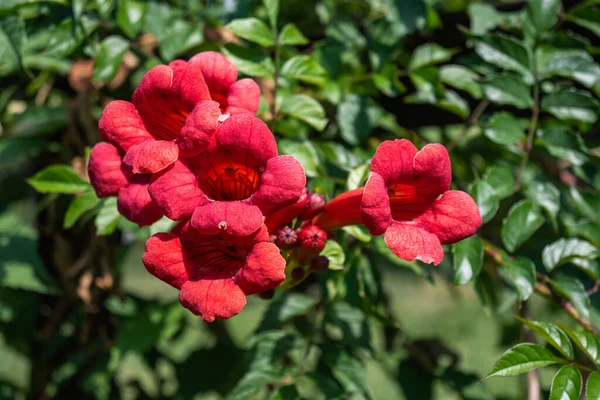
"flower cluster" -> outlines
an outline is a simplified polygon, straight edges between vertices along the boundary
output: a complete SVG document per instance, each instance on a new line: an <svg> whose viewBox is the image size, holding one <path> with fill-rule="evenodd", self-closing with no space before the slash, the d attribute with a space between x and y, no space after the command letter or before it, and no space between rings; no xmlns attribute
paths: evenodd
<svg viewBox="0 0 600 400"><path fill-rule="evenodd" d="M342 194L326 204L323 196L307 191L304 169L294 157L278 154L275 138L265 123L256 117L260 96L258 85L250 79L237 80L237 68L218 52L203 52L186 62L179 60L154 67L143 78L133 95L132 102L114 101L107 105L99 122L100 135L106 140L93 148L89 164L90 179L99 197L118 196L118 212L141 226L150 225L164 216L179 222L170 233L158 233L148 239L142 261L150 273L179 290L181 304L206 321L233 316L240 312L249 294L260 294L265 298L276 287L297 284L310 273L327 270L328 258L319 256L333 230L350 224L364 224L373 235L384 235L389 248L402 259L438 263L443 259L442 244L455 242L473 234L481 223L478 207L466 193L449 190L451 180L450 161L445 148L435 143L419 151L407 140L386 141L381 144L372 160L370 176L365 187Z"/></svg>

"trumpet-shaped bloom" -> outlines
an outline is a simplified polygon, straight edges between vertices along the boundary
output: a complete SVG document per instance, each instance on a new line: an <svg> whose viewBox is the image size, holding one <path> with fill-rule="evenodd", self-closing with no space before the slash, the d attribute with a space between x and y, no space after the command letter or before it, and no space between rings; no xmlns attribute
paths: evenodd
<svg viewBox="0 0 600 400"><path fill-rule="evenodd" d="M150 180L150 175L127 175L124 171L121 156L116 148L108 143L99 143L92 149L89 164L89 172L90 180L97 193L98 197L104 197L117 196L117 204L119 212L128 219L142 226L150 225L162 217L161 211L152 201L148 192L148 187Z"/></svg>
<svg viewBox="0 0 600 400"><path fill-rule="evenodd" d="M221 232L236 235L247 235L257 230L263 223L263 217L297 201L303 192L306 180L303 168L297 160L290 156L278 156L275 140L268 128L259 118L241 114L230 117L219 126L215 133L215 144L204 153L190 160L180 160L164 171L154 176L149 191L153 200L169 218L176 220L192 217L191 224L203 234L215 234Z"/></svg>
<svg viewBox="0 0 600 400"><path fill-rule="evenodd" d="M482 222L478 208L473 199L463 191L449 190L451 181L451 167L447 150L441 144L429 144L420 151L408 140L384 141L378 148L371 162L371 171L368 181L364 187L343 194L332 200L325 208L324 212L315 219L314 223L330 230L340 226L363 223L373 235L385 235L385 241L389 248L400 258L410 261L417 259L427 263L439 264L444 256L442 244L454 243L474 234Z"/></svg>
<svg viewBox="0 0 600 400"><path fill-rule="evenodd" d="M188 62L177 60L168 65L158 65L146 73L134 93L131 103L124 101L113 101L105 109L99 122L100 135L126 154L123 161L129 172L137 174L154 173L164 169L180 158L192 157L204 151L212 142L214 132L218 125L226 116L222 116L222 111L228 114L256 114L260 99L260 91L257 84L249 79L237 80L237 69L222 55L212 52L205 52L195 56Z"/></svg>
<svg viewBox="0 0 600 400"><path fill-rule="evenodd" d="M285 278L285 261L274 244L268 242L268 233L264 225L251 235L241 236L224 234L214 235L202 235L187 222L179 224L171 233L157 233L147 240L142 260L147 270L153 275L180 290L180 303L196 315L200 315L204 321L211 322L216 318L227 319L239 313L246 303L246 295L254 294L276 288Z"/></svg>

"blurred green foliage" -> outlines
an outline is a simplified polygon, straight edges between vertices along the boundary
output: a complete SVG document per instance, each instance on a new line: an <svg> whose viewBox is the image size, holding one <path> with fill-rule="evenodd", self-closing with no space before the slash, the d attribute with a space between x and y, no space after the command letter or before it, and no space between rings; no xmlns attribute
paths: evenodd
<svg viewBox="0 0 600 400"><path fill-rule="evenodd" d="M514 375L548 365L539 376L544 397L576 400L583 391L592 400L600 397L598 310L600 223L599 188L600 3L595 0L468 1L464 0L181 0L159 1L123 0L4 0L0 2L0 348L0 398L181 399L524 399L527 378L480 380L486 375ZM228 321L205 324L178 305L175 292L145 272L140 260L144 240L151 234L171 228L168 219L141 229L119 216L114 199L97 199L85 175L89 148L100 140L96 125L102 109L112 99L128 99L145 72L153 66L207 50L221 51L238 67L240 74L257 80L263 93L259 114L277 135L280 152L296 156L305 168L310 187L328 198L363 185L374 148L384 139L407 138L420 147L430 142L441 142L450 150L455 188L468 191L480 206L484 224L477 235L449 248L440 268L396 259L380 238L371 239L361 227L348 227L325 247L332 267L268 302L252 298L244 312Z"/></svg>

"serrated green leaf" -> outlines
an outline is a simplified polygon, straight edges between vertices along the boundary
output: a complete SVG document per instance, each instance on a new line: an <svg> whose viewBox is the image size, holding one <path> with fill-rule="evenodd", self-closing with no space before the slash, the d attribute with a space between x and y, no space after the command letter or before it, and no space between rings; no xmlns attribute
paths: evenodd
<svg viewBox="0 0 600 400"><path fill-rule="evenodd" d="M483 223L489 222L495 215L499 207L499 200L493 188L486 182L482 180L477 180L469 192L474 199L479 208Z"/></svg>
<svg viewBox="0 0 600 400"><path fill-rule="evenodd" d="M125 54L129 48L129 43L125 38L115 35L106 37L100 45L100 49L94 63L93 81L96 83L101 82L109 82L114 77L118 70Z"/></svg>
<svg viewBox="0 0 600 400"><path fill-rule="evenodd" d="M267 11L267 14L269 18L270 23L272 27L276 27L277 25L277 21L279 12L279 8L280 4L279 0L263 0L263 2Z"/></svg>
<svg viewBox="0 0 600 400"><path fill-rule="evenodd" d="M79 195L73 198L66 211L63 222L63 227L67 229L71 228L84 213L94 208L98 204L99 200L94 191L90 190Z"/></svg>
<svg viewBox="0 0 600 400"><path fill-rule="evenodd" d="M550 28L557 22L561 4L560 0L530 0L527 4L527 14L535 29L540 33Z"/></svg>
<svg viewBox="0 0 600 400"><path fill-rule="evenodd" d="M553 289L563 297L570 301L581 316L588 320L590 316L591 302L585 288L580 280L567 276L559 276L551 280L549 278L548 282Z"/></svg>
<svg viewBox="0 0 600 400"><path fill-rule="evenodd" d="M539 48L536 55L538 67L542 78L546 76L558 76L568 78L576 81L589 88L593 88L600 79L600 66L594 60L590 53L584 50L576 49L560 49L545 47Z"/></svg>
<svg viewBox="0 0 600 400"><path fill-rule="evenodd" d="M120 217L117 207L117 197L110 197L105 199L104 199L100 209L96 217L95 222L96 229L98 235L110 235L116 230Z"/></svg>
<svg viewBox="0 0 600 400"><path fill-rule="evenodd" d="M561 353L569 360L573 360L574 356L573 347L567 334L560 328L558 326L551 323L529 320L517 317L521 322L529 327L533 331L556 349Z"/></svg>
<svg viewBox="0 0 600 400"><path fill-rule="evenodd" d="M513 283L517 291L520 301L526 301L531 295L533 293L536 280L536 275L535 266L531 260L518 257L513 259L508 258L504 261L504 265L509 278Z"/></svg>
<svg viewBox="0 0 600 400"><path fill-rule="evenodd" d="M510 74L503 74L501 75L494 76L483 83L483 89L484 95L490 102L502 105L511 105L523 109L530 108L533 104L533 98L528 87L518 75Z"/></svg>
<svg viewBox="0 0 600 400"><path fill-rule="evenodd" d="M240 72L250 76L273 78L275 69L271 58L267 57L261 52L256 52L251 49L230 45L221 49L224 55L237 67Z"/></svg>
<svg viewBox="0 0 600 400"><path fill-rule="evenodd" d="M572 238L570 239L562 238L545 247L542 253L542 261L547 271L550 272L560 265L571 262L577 258L581 258L591 260L595 259L599 256L598 249L594 245L587 241L580 239Z"/></svg>
<svg viewBox="0 0 600 400"><path fill-rule="evenodd" d="M509 145L517 142L524 138L524 128L522 124L513 114L506 112L498 112L493 115L484 129L484 133L489 139L498 144Z"/></svg>
<svg viewBox="0 0 600 400"><path fill-rule="evenodd" d="M22 20L15 16L11 16L1 19L0 20L0 76L5 76L21 68L23 61L23 48L26 38L25 26Z"/></svg>
<svg viewBox="0 0 600 400"><path fill-rule="evenodd" d="M475 50L479 56L487 62L503 69L519 72L528 82L532 82L532 74L530 66L529 55L522 43L515 39L505 35L495 34L485 36L475 41Z"/></svg>
<svg viewBox="0 0 600 400"><path fill-rule="evenodd" d="M479 81L479 76L473 71L461 65L445 65L440 67L439 74L440 81L446 84L467 92L476 99L480 99L483 93Z"/></svg>
<svg viewBox="0 0 600 400"><path fill-rule="evenodd" d="M536 144L541 144L547 149L550 154L558 158L564 159L575 165L583 165L589 158L588 151L582 138L576 133L567 131L564 127L558 126L554 126L536 130Z"/></svg>
<svg viewBox="0 0 600 400"><path fill-rule="evenodd" d="M82 179L71 167L64 165L52 165L44 169L36 174L28 180L28 183L41 193L51 193L72 194L85 191L91 188L90 184Z"/></svg>
<svg viewBox="0 0 600 400"><path fill-rule="evenodd" d="M416 48L412 54L408 66L410 70L416 70L420 68L445 62L449 60L455 52L445 48L435 43L426 43Z"/></svg>
<svg viewBox="0 0 600 400"><path fill-rule="evenodd" d="M324 85L326 72L324 68L310 56L306 55L299 55L291 58L285 62L281 68L280 72L283 77L302 81L318 85Z"/></svg>
<svg viewBox="0 0 600 400"><path fill-rule="evenodd" d="M561 329L570 337L573 342L596 366L600 366L600 340L592 333L587 331L581 330L575 331L571 329L564 325L560 324Z"/></svg>
<svg viewBox="0 0 600 400"><path fill-rule="evenodd" d="M278 141L278 147L281 153L293 156L300 162L304 169L307 176L310 177L314 177L318 175L320 162L317 151L313 143L309 141L305 141L301 142L284 139Z"/></svg>
<svg viewBox="0 0 600 400"><path fill-rule="evenodd" d="M583 121L591 123L595 122L598 116L598 108L600 104L596 99L586 92L573 90L562 90L545 95L542 99L541 104L542 110L549 112L560 119L567 120Z"/></svg>
<svg viewBox="0 0 600 400"><path fill-rule="evenodd" d="M486 169L483 175L482 180L488 183L497 197L501 199L508 197L514 193L515 181L511 168L505 165L492 165Z"/></svg>
<svg viewBox="0 0 600 400"><path fill-rule="evenodd" d="M507 216L503 221L501 232L501 237L504 245L511 254L516 250L532 236L534 232L540 228L544 224L544 219L537 207L534 203L528 200L522 200L511 207Z"/></svg>
<svg viewBox="0 0 600 400"><path fill-rule="evenodd" d="M570 365L566 365L561 367L554 377L552 382L549 400L579 400L582 388L582 375L576 367Z"/></svg>
<svg viewBox="0 0 600 400"><path fill-rule="evenodd" d="M295 25L291 23L287 23L282 29L279 35L278 39L279 45L304 45L310 42Z"/></svg>
<svg viewBox="0 0 600 400"><path fill-rule="evenodd" d="M249 41L256 43L264 47L272 47L275 43L272 35L267 25L258 19L253 17L248 18L235 19L225 26L238 36Z"/></svg>
<svg viewBox="0 0 600 400"><path fill-rule="evenodd" d="M589 376L586 385L586 399L591 400L596 399L600 399L600 373L596 372L592 372Z"/></svg>
<svg viewBox="0 0 600 400"><path fill-rule="evenodd" d="M289 97L284 100L279 111L283 114L287 114L304 122L311 126L318 131L322 131L328 123L323 106L318 101L313 98L303 94L297 94Z"/></svg>
<svg viewBox="0 0 600 400"><path fill-rule="evenodd" d="M559 363L566 363L567 361L561 358L556 357L548 350L541 346L527 343L523 343L513 347L504 353L500 360L497 362L492 370L484 379L496 376L515 376L529 371L533 369Z"/></svg>
<svg viewBox="0 0 600 400"><path fill-rule="evenodd" d="M476 236L472 236L453 245L452 249L453 253L453 261L455 274L454 283L456 285L464 284L473 281L479 274L483 266L483 245L481 239Z"/></svg>
<svg viewBox="0 0 600 400"><path fill-rule="evenodd" d="M343 249L341 245L337 242L333 240L328 240L324 248L319 255L326 256L329 260L329 269L336 270L344 269L345 258L345 254Z"/></svg>
<svg viewBox="0 0 600 400"><path fill-rule="evenodd" d="M377 120L382 119L382 111L376 106L372 100L365 96L352 94L345 97L342 103L339 104L337 111L337 121L339 126L342 139L350 144L356 145L364 142L368 137L370 133L377 125Z"/></svg>
<svg viewBox="0 0 600 400"><path fill-rule="evenodd" d="M549 181L535 181L530 183L525 193L528 198L533 202L544 209L548 214L552 220L554 225L556 226L556 217L560 208L560 193L557 187Z"/></svg>

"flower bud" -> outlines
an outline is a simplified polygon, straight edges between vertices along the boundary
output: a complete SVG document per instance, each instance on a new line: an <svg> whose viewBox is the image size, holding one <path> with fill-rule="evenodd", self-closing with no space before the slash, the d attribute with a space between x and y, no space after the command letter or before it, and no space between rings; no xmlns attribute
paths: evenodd
<svg viewBox="0 0 600 400"><path fill-rule="evenodd" d="M313 225L309 225L301 229L301 230L298 236L298 241L302 247L314 250L317 254L321 252L325 246L327 239L327 234L324 230L317 226Z"/></svg>
<svg viewBox="0 0 600 400"><path fill-rule="evenodd" d="M327 270L329 266L329 259L325 256L317 256L311 261L310 266L310 270L314 272L321 272Z"/></svg>
<svg viewBox="0 0 600 400"><path fill-rule="evenodd" d="M304 212L301 216L302 220L309 220L320 212L321 212L325 204L325 200L324 196L316 193L311 193L309 196L305 206L306 208Z"/></svg>
<svg viewBox="0 0 600 400"><path fill-rule="evenodd" d="M279 248L284 249L288 249L295 245L297 241L298 237L296 231L291 228L286 227L279 230L277 234L276 243Z"/></svg>
<svg viewBox="0 0 600 400"><path fill-rule="evenodd" d="M304 279L305 275L304 269L300 267L296 267L298 268L293 269L291 275L293 281L300 281Z"/></svg>

